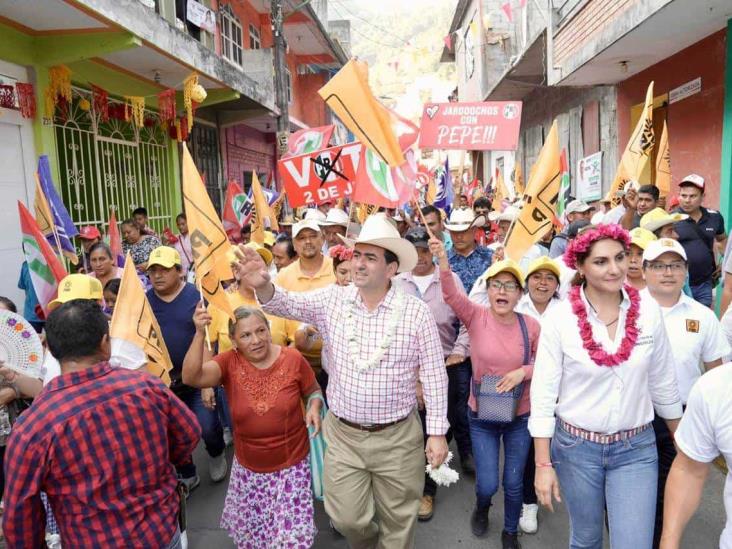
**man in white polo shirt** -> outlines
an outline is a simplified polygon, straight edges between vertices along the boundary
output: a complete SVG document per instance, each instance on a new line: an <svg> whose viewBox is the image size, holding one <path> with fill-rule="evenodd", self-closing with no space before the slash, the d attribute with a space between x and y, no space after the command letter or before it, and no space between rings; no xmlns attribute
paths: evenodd
<svg viewBox="0 0 732 549"><path fill-rule="evenodd" d="M674 239L662 238L649 243L643 255L643 270L647 286L644 292L648 292L661 306L665 325L674 356L677 380L682 403L686 403L692 387L702 374L702 364L705 371L720 365L731 351L719 322L712 310L684 294L682 290L687 274L687 258L684 248ZM670 468L676 455L673 440L663 421L656 417L654 424L659 460L659 479L657 497L656 522L653 547L658 547L662 529L664 489Z"/></svg>
<svg viewBox="0 0 732 549"><path fill-rule="evenodd" d="M675 434L675 440L679 450L668 477L665 500L663 534L660 545L661 549L680 549L684 530L689 520L700 504L704 485L712 462L718 455L723 454L728 470L724 492L724 499L727 521L719 542L720 549L732 549L732 439L732 363L727 363L703 375L691 390L684 415Z"/></svg>

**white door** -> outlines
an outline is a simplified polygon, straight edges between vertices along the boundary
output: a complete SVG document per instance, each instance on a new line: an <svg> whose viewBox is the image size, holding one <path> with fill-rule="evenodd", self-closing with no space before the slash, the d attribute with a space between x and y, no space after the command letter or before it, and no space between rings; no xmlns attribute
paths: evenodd
<svg viewBox="0 0 732 549"><path fill-rule="evenodd" d="M32 208L32 193L34 177L35 156L31 121L22 118L17 110L0 108L0 295L10 298L22 313L25 295L17 286L21 266L24 259L21 246L21 234L17 202L22 201L27 207ZM28 81L25 68L0 61L0 76L19 80L23 82Z"/></svg>

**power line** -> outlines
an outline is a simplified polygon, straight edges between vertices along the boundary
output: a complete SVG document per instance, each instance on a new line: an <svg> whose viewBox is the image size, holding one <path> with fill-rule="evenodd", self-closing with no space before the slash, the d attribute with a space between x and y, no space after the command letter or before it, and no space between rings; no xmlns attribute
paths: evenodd
<svg viewBox="0 0 732 549"><path fill-rule="evenodd" d="M351 27L351 30L365 39L375 44L385 47L393 49L402 49L406 43L401 45L387 44L374 39L370 37L364 33L356 29L356 27ZM336 10L335 5L331 4L331 5L336 11L338 16L344 19L348 19L347 17L343 17L343 14Z"/></svg>
<svg viewBox="0 0 732 549"><path fill-rule="evenodd" d="M337 4L341 8L347 13L356 18L366 23L370 26L380 31L397 39L405 45L409 45L409 41L404 39L390 31L383 28L373 23L367 19L350 11L344 4L336 0L332 0L333 4Z"/></svg>

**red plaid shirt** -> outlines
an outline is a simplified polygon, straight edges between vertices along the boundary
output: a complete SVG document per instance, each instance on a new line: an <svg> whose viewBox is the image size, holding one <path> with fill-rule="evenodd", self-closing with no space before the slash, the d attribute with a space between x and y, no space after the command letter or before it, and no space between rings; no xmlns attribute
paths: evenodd
<svg viewBox="0 0 732 549"><path fill-rule="evenodd" d="M199 441L200 429L195 415L156 378L146 373L114 368L107 363L101 363L85 370L61 375L50 382L15 424L8 442L5 459L5 508L3 528L8 548L43 547L45 520L40 491L46 492L59 527L64 548L131 547L159 547L168 545L176 530L179 505L175 464L184 464Z"/></svg>

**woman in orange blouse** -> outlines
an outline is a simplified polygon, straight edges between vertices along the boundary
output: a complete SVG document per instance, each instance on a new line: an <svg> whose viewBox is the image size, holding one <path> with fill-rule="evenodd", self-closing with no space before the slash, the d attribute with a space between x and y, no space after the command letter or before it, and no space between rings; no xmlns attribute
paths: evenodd
<svg viewBox="0 0 732 549"><path fill-rule="evenodd" d="M314 524L307 426L313 425L316 435L320 428L321 392L310 366L296 349L273 344L268 322L264 314L258 309L241 307L235 310L235 321L230 323L230 337L235 347L204 362L204 346L205 328L212 319L203 306L199 306L194 316L197 332L183 365L183 382L194 387L215 387L223 383L233 420L235 456L221 522L239 548L311 547L316 531ZM305 419L302 412L302 399L307 401Z"/></svg>

